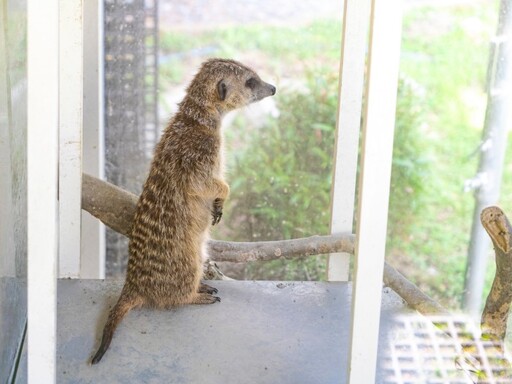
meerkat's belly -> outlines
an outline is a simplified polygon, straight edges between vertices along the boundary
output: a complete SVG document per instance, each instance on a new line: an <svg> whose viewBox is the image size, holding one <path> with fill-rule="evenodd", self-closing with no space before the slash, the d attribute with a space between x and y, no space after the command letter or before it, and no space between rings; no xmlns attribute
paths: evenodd
<svg viewBox="0 0 512 384"><path fill-rule="evenodd" d="M154 212L147 211L145 216L152 218L135 221L130 244L130 256L127 277L127 281L142 295L147 298L149 306L163 308L188 302L190 297L197 291L203 272L203 262L206 258L205 245L211 220L210 203L201 199L192 199L181 202L181 207L154 207Z"/></svg>

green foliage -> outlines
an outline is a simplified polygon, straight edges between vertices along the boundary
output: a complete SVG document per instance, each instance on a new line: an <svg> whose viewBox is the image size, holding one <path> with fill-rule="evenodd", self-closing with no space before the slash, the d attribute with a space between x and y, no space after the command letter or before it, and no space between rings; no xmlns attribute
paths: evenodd
<svg viewBox="0 0 512 384"><path fill-rule="evenodd" d="M413 221L402 231L401 242L396 241L390 244L389 257L393 263L399 267L407 277L415 282L430 295L448 307L457 307L462 293L466 258L474 203L472 194L462 192L464 183L476 173L478 156L471 156L480 140L486 103L485 90L485 75L489 51L489 41L495 29L497 8L483 2L475 2L461 7L420 7L407 13L404 19L401 70L402 74L412 79L424 89L425 95L423 99L424 116L420 152L429 157L429 177L422 183L425 193ZM505 174L504 189L508 185Z"/></svg>
<svg viewBox="0 0 512 384"><path fill-rule="evenodd" d="M308 25L282 26L275 26L260 24L251 24L234 27L215 28L206 32L202 31L198 32L183 31L163 32L160 36L160 49L165 54L198 55L207 51L221 56L232 57L244 51L255 52L261 51L270 57L280 58L274 62L291 59L295 60L313 58L320 54L325 57L337 60L339 56L339 45L341 38L341 23L331 20L319 20Z"/></svg>
<svg viewBox="0 0 512 384"><path fill-rule="evenodd" d="M425 135L422 123L424 117L423 92L420 86L409 79L401 78L398 87L394 144L392 166L391 187L388 220L388 247L399 244L404 241L403 236L407 234L408 229L422 205L424 199L425 185L428 181L430 160L425 150Z"/></svg>
<svg viewBox="0 0 512 384"><path fill-rule="evenodd" d="M254 241L286 239L328 233L330 212L330 198L337 101L337 79L332 72L319 72L308 74L307 91L282 91L278 99L279 118L268 121L265 126L252 131L246 138L249 144L235 157L230 179L233 199L226 223L232 223L230 237L236 240ZM390 232L398 238L414 216L423 191L422 185L427 172L427 159L420 154L419 146L421 134L421 110L416 107L417 92L411 82L400 81L393 168L390 222ZM249 278L293 279L323 279L325 274L325 257L296 261L278 261L270 263L252 265L249 270Z"/></svg>
<svg viewBox="0 0 512 384"><path fill-rule="evenodd" d="M251 144L237 155L231 168L230 182L232 189L231 209L227 223L232 223L232 237L236 240L273 240L307 236L327 232L329 227L331 174L337 102L337 80L333 74L323 76L310 74L307 91L300 92L282 91L277 99L280 116L276 119L269 119L264 127L253 130L246 139ZM255 266L250 273L253 277L277 278L322 279L325 269L325 259L302 260L297 263L280 261L264 265Z"/></svg>
<svg viewBox="0 0 512 384"><path fill-rule="evenodd" d="M299 73L303 75L303 62L320 62L326 65L331 65L334 71L338 65L341 36L341 26L339 22L334 20L318 20L307 25L281 26L275 26L260 24L251 24L232 27L217 28L205 31L168 31L160 33L159 47L164 59L160 63L160 69L161 79L165 88L168 82L172 84L178 84L186 72L190 70L189 62L199 58L199 63L202 57L210 57L214 56L236 58L242 53L250 52L252 60L263 60L275 73L284 72L289 76Z"/></svg>

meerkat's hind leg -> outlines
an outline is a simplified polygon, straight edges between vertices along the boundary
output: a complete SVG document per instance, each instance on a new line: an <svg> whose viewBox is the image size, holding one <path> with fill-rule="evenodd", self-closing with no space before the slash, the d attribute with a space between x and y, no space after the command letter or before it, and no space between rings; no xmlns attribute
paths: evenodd
<svg viewBox="0 0 512 384"><path fill-rule="evenodd" d="M212 294L208 293L198 293L192 300L189 304L212 304L221 301L220 297L214 296Z"/></svg>
<svg viewBox="0 0 512 384"><path fill-rule="evenodd" d="M217 289L214 287L212 287L204 283L201 283L198 290L198 293L203 293L214 294L218 293L218 289Z"/></svg>

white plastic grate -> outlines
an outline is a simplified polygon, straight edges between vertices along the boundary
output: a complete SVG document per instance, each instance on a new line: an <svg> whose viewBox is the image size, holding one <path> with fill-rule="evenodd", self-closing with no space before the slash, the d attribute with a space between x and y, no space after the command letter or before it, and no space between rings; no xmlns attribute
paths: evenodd
<svg viewBox="0 0 512 384"><path fill-rule="evenodd" d="M389 349L385 352L381 363L381 367L385 384L466 384L470 383L491 384L512 384L512 367L510 358L502 353L502 344L496 342L481 340L479 327L475 325L469 317L463 316L446 316L426 317L416 315L412 316L402 316L395 319L394 333L389 341Z"/></svg>

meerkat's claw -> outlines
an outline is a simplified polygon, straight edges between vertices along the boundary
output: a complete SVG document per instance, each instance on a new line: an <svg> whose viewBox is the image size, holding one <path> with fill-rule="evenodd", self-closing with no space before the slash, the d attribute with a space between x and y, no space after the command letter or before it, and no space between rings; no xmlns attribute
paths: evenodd
<svg viewBox="0 0 512 384"><path fill-rule="evenodd" d="M192 304L213 304L221 301L220 297L214 296L208 293L200 293L189 303Z"/></svg>
<svg viewBox="0 0 512 384"><path fill-rule="evenodd" d="M222 217L223 213L223 207L222 200L220 199L215 199L213 204L213 208L211 212L212 214L212 225L215 225L219 223Z"/></svg>
<svg viewBox="0 0 512 384"><path fill-rule="evenodd" d="M215 288L203 283L200 284L198 291L199 293L203 293L214 294L218 293L218 290Z"/></svg>

